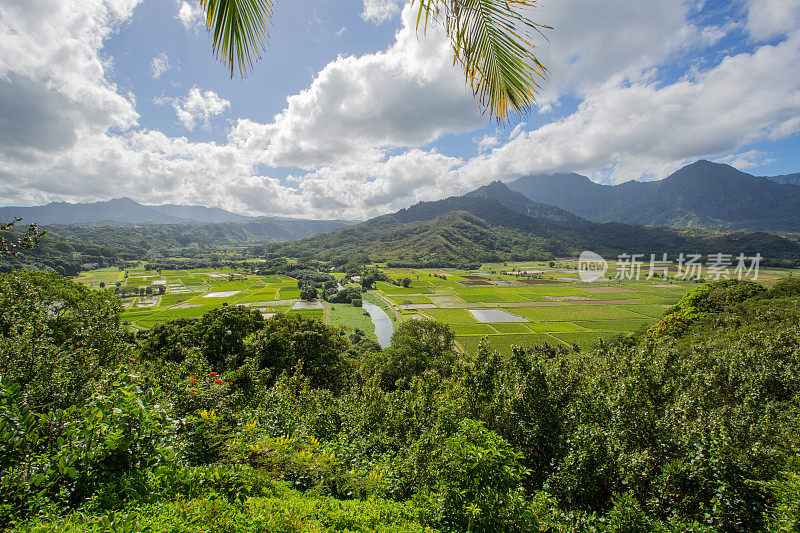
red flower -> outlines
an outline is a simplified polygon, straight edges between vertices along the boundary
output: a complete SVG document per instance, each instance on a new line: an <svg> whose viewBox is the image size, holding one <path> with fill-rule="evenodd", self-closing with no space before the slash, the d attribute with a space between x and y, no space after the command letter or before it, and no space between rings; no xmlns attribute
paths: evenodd
<svg viewBox="0 0 800 533"><path fill-rule="evenodd" d="M198 380L195 378L194 378L189 381L192 383L196 383Z"/></svg>
<svg viewBox="0 0 800 533"><path fill-rule="evenodd" d="M217 374L217 372L212 372L211 371L210 376L216 376Z"/></svg>
<svg viewBox="0 0 800 533"><path fill-rule="evenodd" d="M214 384L221 384L222 382L222 380L218 379L217 378L214 382Z"/></svg>

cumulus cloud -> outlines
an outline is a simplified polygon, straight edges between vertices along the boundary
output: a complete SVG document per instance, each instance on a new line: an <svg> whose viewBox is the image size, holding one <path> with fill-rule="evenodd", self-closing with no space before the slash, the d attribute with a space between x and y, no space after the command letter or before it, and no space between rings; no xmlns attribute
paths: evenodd
<svg viewBox="0 0 800 533"><path fill-rule="evenodd" d="M7 0L0 4L0 198L22 203L43 203L54 200L83 201L126 195L145 202L203 203L245 213L357 218L373 216L418 202L461 193L491 181L537 172L580 171L607 182L644 177L662 177L684 163L703 156L728 161L744 168L770 157L748 145L764 139L781 139L800 132L800 27L785 29L781 16L771 22L759 22L745 11L740 24L753 40L770 38L712 64L688 60L676 66L668 61L692 45L701 49L719 38L727 29L693 27L687 20L686 7L671 0L653 0L635 3L611 0L598 7L593 0L547 0L535 20L555 26L540 50L552 73L542 102L553 106L568 93L576 96L578 104L558 119L545 124L537 113L507 131L469 133L488 124L452 63L446 38L434 29L419 37L408 6L393 45L380 53L339 57L320 70L306 89L288 97L284 109L269 122L238 118L222 143L201 142L140 128L133 98L109 81L108 63L99 56L105 39L133 13L137 0L42 0L35 3ZM172 107L187 130L205 126L230 108L230 102L214 92L194 87L184 96L159 101ZM435 149L436 139L455 132L475 141L473 156L452 157ZM277 180L269 167L296 166L296 174ZM667 82L657 72L664 65L681 72Z"/></svg>
<svg viewBox="0 0 800 533"><path fill-rule="evenodd" d="M399 13L401 9L399 0L365 0L361 14L362 19L375 24L379 24L388 21Z"/></svg>
<svg viewBox="0 0 800 533"><path fill-rule="evenodd" d="M170 67L169 60L167 54L163 50L159 55L153 58L150 65L151 69L151 75L153 79L159 79Z"/></svg>
<svg viewBox="0 0 800 533"><path fill-rule="evenodd" d="M610 82L619 83L628 78L637 78L683 48L695 46L714 37L687 23L688 3L674 0L646 0L634 2L627 0L609 0L602 2L594 0L543 0L539 9L531 10L528 14L533 21L553 27L542 31L548 40L537 41L536 55L549 71L548 79L544 82L539 100L540 108L547 110L567 93L574 93L582 97L593 92L599 87Z"/></svg>
<svg viewBox="0 0 800 533"><path fill-rule="evenodd" d="M489 134L485 134L482 138L475 140L479 153L483 153L498 145L500 141L497 137Z"/></svg>
<svg viewBox="0 0 800 533"><path fill-rule="evenodd" d="M211 118L221 114L231 107L230 101L220 97L217 93L211 90L203 91L194 86L185 97L179 98L157 98L154 103L163 104L170 103L174 110L180 123L187 129L192 131L199 121L204 129L209 129Z"/></svg>
<svg viewBox="0 0 800 533"><path fill-rule="evenodd" d="M199 3L195 0L192 1L178 0L179 9L176 17L180 20L186 31L195 33L205 26L205 14Z"/></svg>
<svg viewBox="0 0 800 533"><path fill-rule="evenodd" d="M34 3L21 0L7 0L0 5L0 132L0 166L6 157L36 157L39 152L49 153L70 148L81 135L94 135L113 128L124 131L136 125L138 118L132 99L119 93L116 86L106 78L107 62L98 55L104 39L108 37L113 27L130 16L139 0L79 1L42 0Z"/></svg>
<svg viewBox="0 0 800 533"><path fill-rule="evenodd" d="M751 37L758 41L765 41L791 33L800 27L800 0L749 0L747 7L747 28Z"/></svg>
<svg viewBox="0 0 800 533"><path fill-rule="evenodd" d="M530 173L581 170L591 172L599 169L598 177L617 182L642 177L661 177L687 161L714 154L726 153L758 140L784 137L800 131L800 31L795 36L776 45L765 45L750 53L727 57L715 67L668 85L645 81L639 83L610 85L586 98L572 115L522 134L484 156L473 159L462 172L477 176L491 175L509 177Z"/></svg>
<svg viewBox="0 0 800 533"><path fill-rule="evenodd" d="M419 146L433 141L445 133L469 131L486 123L466 86L462 73L453 67L448 41L441 31L431 29L424 38L417 36L413 11L408 5L403 13L403 26L397 35L395 44L384 52L359 56L340 57L322 68L308 89L287 98L287 107L269 124L259 124L246 120L241 120L231 132L230 140L237 145L265 146L268 162L275 166L295 166L306 169L376 156L384 148Z"/></svg>

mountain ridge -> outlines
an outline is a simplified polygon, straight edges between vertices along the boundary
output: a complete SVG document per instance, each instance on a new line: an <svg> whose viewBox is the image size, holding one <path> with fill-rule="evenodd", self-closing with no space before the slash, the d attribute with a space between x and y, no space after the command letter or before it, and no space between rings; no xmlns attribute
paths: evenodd
<svg viewBox="0 0 800 533"><path fill-rule="evenodd" d="M800 244L769 233L724 233L701 230L681 230L665 227L650 227L613 222L599 223L577 218L565 222L532 217L502 203L497 198L508 200L509 196L499 187L492 187L487 195L473 193L431 202L424 202L335 231L287 243L263 245L259 251L268 257L314 257L344 264L354 254L367 253L373 261L384 262L398 266L420 266L443 267L512 260L542 260L565 255L576 255L585 250L592 250L602 254L637 253L738 253L790 260L800 257Z"/></svg>
<svg viewBox="0 0 800 533"><path fill-rule="evenodd" d="M662 180L646 182L631 181L612 186L594 183L586 177L575 173L524 176L507 184L510 189L522 194L532 201L550 204L595 222L625 222L638 224L734 231L800 232L800 186L777 183L768 178L758 178L727 165L700 160L678 170Z"/></svg>

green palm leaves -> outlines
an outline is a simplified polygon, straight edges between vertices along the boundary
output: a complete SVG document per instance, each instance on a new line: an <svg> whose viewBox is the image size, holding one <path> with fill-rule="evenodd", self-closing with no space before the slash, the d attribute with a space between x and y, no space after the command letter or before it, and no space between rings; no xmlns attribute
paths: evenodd
<svg viewBox="0 0 800 533"><path fill-rule="evenodd" d="M537 0L419 0L417 27L426 26L430 17L443 23L450 38L454 54L454 63L460 64L465 71L466 79L481 107L499 120L506 121L513 112L526 113L534 101L541 81L545 76L547 71L533 53L532 34L550 27L532 22L523 12L538 6Z"/></svg>
<svg viewBox="0 0 800 533"><path fill-rule="evenodd" d="M526 113L535 99L541 81L548 71L533 54L532 35L549 26L533 23L524 12L539 5L537 0L411 0L412 4L419 2L417 28L426 28L430 18L444 26L451 41L455 63L464 69L466 80L482 108L501 121L505 121L515 112ZM260 50L265 44L273 7L273 0L199 0L207 14L206 27L213 33L213 52L227 64L233 77L236 71L243 77L260 57Z"/></svg>
<svg viewBox="0 0 800 533"><path fill-rule="evenodd" d="M260 60L260 50L264 45L268 36L268 25L272 16L273 0L200 0L201 7L207 11L206 26L213 36L213 50L216 56L228 65L232 78L238 66L239 75L244 77L248 71L252 70L254 61Z"/></svg>

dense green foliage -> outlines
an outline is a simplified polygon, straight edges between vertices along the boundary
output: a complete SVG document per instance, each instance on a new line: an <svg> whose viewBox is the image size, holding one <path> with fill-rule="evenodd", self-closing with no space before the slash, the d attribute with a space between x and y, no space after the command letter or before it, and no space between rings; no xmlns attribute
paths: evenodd
<svg viewBox="0 0 800 533"><path fill-rule="evenodd" d="M267 320L240 306L223 307L198 318L170 321L135 340L119 328L119 307L107 291L92 292L56 275L18 272L0 278L0 479L4 491L0 527L23 531L290 531L323 529L338 531L795 531L800 523L800 464L796 461L800 436L800 282L789 278L770 290L748 282L722 282L697 287L649 331L585 352L547 346L513 350L507 358L483 348L472 358L454 351L452 330L434 321L408 321L398 326L390 347L384 349L304 316L279 314Z"/></svg>

